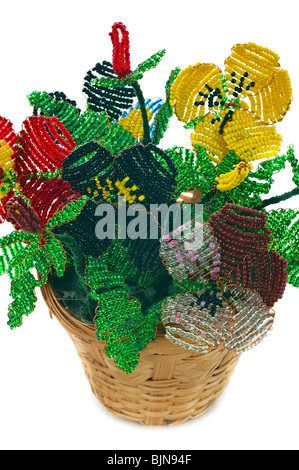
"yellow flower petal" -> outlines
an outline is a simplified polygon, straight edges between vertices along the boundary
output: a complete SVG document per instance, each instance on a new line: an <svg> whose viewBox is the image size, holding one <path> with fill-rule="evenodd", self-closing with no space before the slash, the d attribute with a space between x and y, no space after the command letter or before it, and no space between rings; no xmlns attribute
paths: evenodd
<svg viewBox="0 0 299 470"><path fill-rule="evenodd" d="M6 141L2 140L0 140L0 168L2 169L6 176L8 180L12 180L11 173L8 171L11 170L14 166L14 162L12 159L13 154L14 156L14 152ZM0 183L0 200L2 200L11 190L11 188L5 189L7 190L4 189L5 185L4 183Z"/></svg>
<svg viewBox="0 0 299 470"><path fill-rule="evenodd" d="M267 125L258 119L254 114L247 111L239 110L235 110L232 117L232 120L226 123L223 133L223 138L228 149L230 150L234 150L240 159L246 162L276 156L280 149L282 139L281 135L277 134L274 126Z"/></svg>
<svg viewBox="0 0 299 470"><path fill-rule="evenodd" d="M232 96L239 99L260 91L270 83L276 70L280 67L278 55L267 48L259 46L253 43L249 43L245 44L238 44L233 47L231 55L225 60L225 77L227 80L227 88Z"/></svg>
<svg viewBox="0 0 299 470"><path fill-rule="evenodd" d="M213 108L217 109L221 101L222 96L224 96L223 87L223 78L221 70L215 64L199 63L193 66L189 66L180 73L171 88L170 97L170 104L175 108L175 112L179 120L188 123L204 115L208 108Z"/></svg>
<svg viewBox="0 0 299 470"><path fill-rule="evenodd" d="M216 163L219 164L227 153L229 151L223 138L221 134L219 134L222 119L217 119L212 113L208 113L194 128L194 132L191 136L191 141L194 149L195 145L204 146L206 150L209 154L210 159ZM222 117L223 111L218 114Z"/></svg>
<svg viewBox="0 0 299 470"><path fill-rule="evenodd" d="M9 169L10 169L14 166L14 162L11 157L13 156L14 152L6 141L2 140L0 140L0 167L5 173Z"/></svg>
<svg viewBox="0 0 299 470"><path fill-rule="evenodd" d="M144 131L143 127L143 123L142 114L140 109L133 108L129 114L125 117L119 119L119 123L122 127L130 132L137 141L141 141L143 138ZM146 108L147 112L148 119L149 123L154 114L150 111L149 107Z"/></svg>
<svg viewBox="0 0 299 470"><path fill-rule="evenodd" d="M253 167L252 165L249 165L241 161L235 168L235 169L227 173L221 175L215 178L216 182L218 182L217 189L221 191L227 191L237 187L240 183L244 181Z"/></svg>
<svg viewBox="0 0 299 470"><path fill-rule="evenodd" d="M282 120L289 109L293 98L290 78L288 72L285 70L278 70L274 75L272 81L257 94L249 96L250 106L250 110L256 114L261 120L267 124L272 124Z"/></svg>

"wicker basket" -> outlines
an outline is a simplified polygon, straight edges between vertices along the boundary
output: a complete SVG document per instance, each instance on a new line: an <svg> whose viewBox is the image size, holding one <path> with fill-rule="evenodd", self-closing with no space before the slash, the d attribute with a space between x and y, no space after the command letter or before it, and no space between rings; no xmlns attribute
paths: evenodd
<svg viewBox="0 0 299 470"><path fill-rule="evenodd" d="M130 374L126 374L115 366L114 361L107 357L104 350L105 344L97 340L94 326L80 322L69 315L56 299L51 287L48 285L42 288L42 293L51 315L55 316L68 333L74 343L81 360L93 392L100 402L112 413L121 417L148 425L165 425L181 423L191 418L195 418L202 414L210 408L228 384L230 377L239 358L239 354L220 345L206 354L195 353L174 345L164 337L162 329L158 331L156 340L140 353L140 361L136 370Z"/></svg>

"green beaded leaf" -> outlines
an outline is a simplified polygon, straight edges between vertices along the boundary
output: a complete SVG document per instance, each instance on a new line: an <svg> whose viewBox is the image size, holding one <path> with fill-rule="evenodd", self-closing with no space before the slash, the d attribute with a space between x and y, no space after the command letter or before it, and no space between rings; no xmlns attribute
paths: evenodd
<svg viewBox="0 0 299 470"><path fill-rule="evenodd" d="M63 101L56 101L51 95L46 92L33 91L26 97L29 99L30 105L41 111L44 115L49 117L54 116L58 118L68 129L75 129L78 123L78 120L80 113L79 109L62 100Z"/></svg>
<svg viewBox="0 0 299 470"><path fill-rule="evenodd" d="M153 68L157 67L166 52L165 48L164 50L159 51L151 56L151 57L143 62L137 66L137 68L135 72L143 73Z"/></svg>
<svg viewBox="0 0 299 470"><path fill-rule="evenodd" d="M62 277L64 273L67 260L67 257L63 248L63 246L52 234L48 233L44 237L46 243L44 247L47 254L51 260L54 267L56 271L57 277Z"/></svg>
<svg viewBox="0 0 299 470"><path fill-rule="evenodd" d="M101 87L116 88L122 88L132 84L138 80L142 79L143 75L142 73L136 72L132 72L123 78L107 78L93 79L91 82L92 85L96 85Z"/></svg>
<svg viewBox="0 0 299 470"><path fill-rule="evenodd" d="M106 264L98 259L95 259L89 256L86 259L86 267L85 278L86 284L90 286L91 290L91 295L93 299L97 300L101 299L102 292L107 292L107 289L110 293L114 290L125 289L127 292L129 289L124 283L124 281L122 277L116 273L108 270Z"/></svg>
<svg viewBox="0 0 299 470"><path fill-rule="evenodd" d="M107 116L105 112L97 113L91 110L87 110L80 115L78 121L77 125L71 133L76 143L79 145L83 144L92 140L100 140L105 134L107 130L108 122Z"/></svg>
<svg viewBox="0 0 299 470"><path fill-rule="evenodd" d="M213 188L216 184L215 177L217 176L216 171L216 167L211 161L205 148L197 145L195 145L195 148L197 156L197 160L199 165L201 169L201 173L210 184Z"/></svg>
<svg viewBox="0 0 299 470"><path fill-rule="evenodd" d="M90 84L102 87L115 88L122 88L132 84L137 81L143 78L143 74L147 71L157 66L166 52L166 50L162 50L154 54L148 59L137 66L136 70L131 72L123 78L95 78L91 80Z"/></svg>
<svg viewBox="0 0 299 470"><path fill-rule="evenodd" d="M101 261L104 262L109 270L120 275L126 281L130 280L136 277L142 276L134 266L128 256L128 247L123 246L122 240L114 239L106 252L101 256Z"/></svg>
<svg viewBox="0 0 299 470"><path fill-rule="evenodd" d="M28 97L30 104L36 108L41 110L45 116L49 117L54 116L58 118L72 135L73 138L78 145L94 140L100 140L105 134L109 123L107 115L105 112L98 113L90 109L80 114L79 110L68 103L63 101L57 101L45 92L39 92L33 91Z"/></svg>
<svg viewBox="0 0 299 470"><path fill-rule="evenodd" d="M273 175L278 172L285 168L285 163L287 160L287 156L281 155L282 156L277 156L269 160L266 160L260 163L256 171L249 174L249 179L254 178L259 180L263 180L269 184L269 190L274 182ZM268 184L267 187L268 190Z"/></svg>
<svg viewBox="0 0 299 470"><path fill-rule="evenodd" d="M273 175L285 168L285 164L288 157L283 155L274 157L273 159L262 162L255 171L251 171L245 180L234 189L227 191L214 191L207 202L204 197L202 203L205 203L204 220L206 221L214 212L218 211L227 203L232 203L237 205L255 208L262 206L263 202L261 195L268 194L274 182ZM217 168L215 167L216 172L215 176L226 173L232 170L239 161L236 155L233 151L230 151L224 158Z"/></svg>
<svg viewBox="0 0 299 470"><path fill-rule="evenodd" d="M130 298L127 293L121 290L101 294L101 297L95 320L97 336L100 341L106 341L106 345L105 350L108 357L113 358L117 367L123 370L127 373L133 372L137 367L139 360L139 352L143 350L155 337L156 329L157 313L156 309L152 309L146 316L142 313L140 303L134 298Z"/></svg>
<svg viewBox="0 0 299 470"><path fill-rule="evenodd" d="M17 242L8 246L2 247L1 252L2 252L2 256L0 256L0 275L7 273L11 279L17 277L21 272L21 268L18 264L14 269L11 270L10 267L11 263L14 258L19 252L23 247L22 243Z"/></svg>
<svg viewBox="0 0 299 470"><path fill-rule="evenodd" d="M292 167L293 175L292 181L294 182L297 187L299 187L299 163L297 158L295 157L294 150L293 146L289 146L287 154L287 157Z"/></svg>
<svg viewBox="0 0 299 470"><path fill-rule="evenodd" d="M102 138L100 142L101 144L109 149L114 156L118 155L121 151L127 148L136 144L137 142L136 140L130 132L117 123L110 123L108 129L107 127L106 133Z"/></svg>
<svg viewBox="0 0 299 470"><path fill-rule="evenodd" d="M260 163L256 171L251 171L246 179L234 190L230 192L233 198L238 196L239 200L238 204L241 203L241 197L245 201L248 199L252 206L262 203L261 194L268 194L274 182L273 175L279 172L285 168L285 164L287 160L287 156L283 155L281 156L277 156L269 160L264 161Z"/></svg>
<svg viewBox="0 0 299 470"><path fill-rule="evenodd" d="M201 282L197 282L186 280L173 280L173 284L175 285L177 290L175 291L179 294L183 294L186 292L198 292L204 289L205 288L205 284Z"/></svg>
<svg viewBox="0 0 299 470"><path fill-rule="evenodd" d="M40 246L40 237L36 234L31 234L18 230L0 239L0 252L3 254L0 257L0 275L7 273L12 280L26 273L29 273L34 267L41 277L41 281L37 281L37 285L42 285L47 282L47 277L52 264L52 260L47 253L44 246Z"/></svg>
<svg viewBox="0 0 299 470"><path fill-rule="evenodd" d="M204 205L204 221L208 221L210 217L214 212L218 211L227 203L231 203L242 206L251 207L256 207L262 205L263 201L261 195L269 192L274 181L273 175L285 168L285 163L289 157L282 155L261 163L255 171L250 172L248 177L238 186L228 191L217 191L215 178L221 174L229 172L240 162L234 151L229 152L218 166L214 165L211 161L204 147L196 146L196 153L184 148L175 147L165 151L172 159L178 170L178 183L176 195L178 197L181 193L192 189L197 188L201 191L203 196L201 201Z"/></svg>
<svg viewBox="0 0 299 470"><path fill-rule="evenodd" d="M112 241L108 238L98 238L96 231L96 224L97 222L95 214L98 204L94 199L89 199L76 219L57 227L53 228L52 231L55 237L68 245L68 242L63 240L62 237L69 236L75 241L75 245L83 255L90 255L97 258L105 252ZM72 240L70 244L74 244Z"/></svg>
<svg viewBox="0 0 299 470"><path fill-rule="evenodd" d="M9 319L8 325L13 329L21 325L23 315L28 315L35 309L36 297L34 291L36 287L40 287L46 283L48 279L48 274L52 265L56 270L58 276L63 274L64 268L65 254L60 244L52 235L46 234L44 238L46 242L42 247L40 236L36 234L29 234L19 230L0 239L0 250L3 254L0 257L0 275L7 273L11 280L11 295L14 300L9 307L8 314ZM40 280L36 280L30 271L34 268L40 274Z"/></svg>
<svg viewBox="0 0 299 470"><path fill-rule="evenodd" d="M9 307L8 312L8 317L9 319L8 324L11 329L14 329L22 324L22 319L23 315L27 316L32 313L35 308L36 301L37 299L34 290L37 285L37 282L34 276L29 272L24 272L19 276L11 281L11 289L10 296L14 299Z"/></svg>
<svg viewBox="0 0 299 470"><path fill-rule="evenodd" d="M38 251L34 256L34 263L36 271L39 273L40 277L40 281L37 281L37 286L40 287L48 282L48 275L51 269L52 265L52 260L49 256L43 246Z"/></svg>
<svg viewBox="0 0 299 470"><path fill-rule="evenodd" d="M11 233L7 235L0 238L0 248L2 248L19 242L31 242L31 241L36 239L37 235L35 234L27 233L22 230L17 230L19 231L14 231Z"/></svg>
<svg viewBox="0 0 299 470"><path fill-rule="evenodd" d="M216 169L217 176L227 173L233 170L238 163L240 162L239 158L236 153L232 150L226 154L226 155Z"/></svg>
<svg viewBox="0 0 299 470"><path fill-rule="evenodd" d="M68 204L60 211L55 213L53 217L49 220L46 226L48 230L50 230L55 227L59 226L72 220L75 220L81 212L88 199L85 195L79 199Z"/></svg>
<svg viewBox="0 0 299 470"><path fill-rule="evenodd" d="M12 272L12 270L18 266L24 271L31 269L34 265L35 256L39 249L39 240L37 239L31 241L29 245L22 247L11 260L8 266L8 272Z"/></svg>
<svg viewBox="0 0 299 470"><path fill-rule="evenodd" d="M288 263L287 269L289 277L287 282L299 288L299 210L285 209L279 209L277 210L273 210L267 213L267 224L272 232L272 242L270 247L278 252Z"/></svg>
<svg viewBox="0 0 299 470"><path fill-rule="evenodd" d="M204 194L210 192L213 187L210 181L206 177L205 171L202 166L202 162L198 160L197 155L191 150L180 147L174 147L171 149L167 149L165 152L170 156L178 171L177 180L178 183L176 191L176 197L179 197L181 193L192 189L197 188ZM216 185L215 180L213 185ZM209 165L210 161L206 163ZM216 176L214 172L214 178Z"/></svg>
<svg viewBox="0 0 299 470"><path fill-rule="evenodd" d="M19 230L20 231L15 231L10 234L5 236L0 239L0 252L2 255L0 258L0 275L7 273L11 279L19 276L22 272L30 270L34 265L34 258L35 254L38 250L38 235L34 234L29 234Z"/></svg>
<svg viewBox="0 0 299 470"><path fill-rule="evenodd" d="M160 141L169 127L169 121L173 114L173 109L170 103L170 90L171 86L174 82L181 70L180 68L176 68L176 69L172 71L168 80L166 84L166 100L165 104L161 106L160 110L156 114L154 122L154 130L152 140L154 144L158 145Z"/></svg>

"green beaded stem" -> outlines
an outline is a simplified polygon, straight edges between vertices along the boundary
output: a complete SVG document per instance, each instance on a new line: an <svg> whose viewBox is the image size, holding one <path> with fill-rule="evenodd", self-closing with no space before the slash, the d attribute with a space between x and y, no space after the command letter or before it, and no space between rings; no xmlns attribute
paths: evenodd
<svg viewBox="0 0 299 470"><path fill-rule="evenodd" d="M144 97L140 87L137 81L136 81L132 83L132 86L136 94L140 107L142 115L143 125L143 130L144 132L142 144L145 145L149 144L151 141L149 125L147 112Z"/></svg>

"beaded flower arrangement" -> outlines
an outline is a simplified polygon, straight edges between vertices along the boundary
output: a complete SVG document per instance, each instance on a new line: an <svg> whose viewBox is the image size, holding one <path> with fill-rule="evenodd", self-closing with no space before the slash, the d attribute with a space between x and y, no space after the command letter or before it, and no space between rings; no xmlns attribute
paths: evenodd
<svg viewBox="0 0 299 470"><path fill-rule="evenodd" d="M273 304L282 297L287 282L299 288L299 210L281 208L268 211L268 206L299 194L299 163L290 144L286 155L279 155L282 137L274 129L290 108L292 92L289 74L280 68L278 54L252 43L235 45L225 63L224 72L214 64L198 63L183 70L177 68L172 71L166 84L164 99L145 99L139 83L144 73L157 66L166 52L161 50L131 71L129 35L123 23L115 23L110 34L113 46L113 59L96 64L85 76L83 91L88 105L83 111L62 92L33 92L28 96L34 112L24 122L21 132L16 134L10 121L0 117L0 219L14 225L14 231L0 239L0 274L6 273L10 276L12 301L8 310L8 324L12 330L22 324L23 316L33 312L36 302L35 289L49 282L64 307L81 321L95 324L99 341L106 341L106 354L115 360L116 366L129 373L137 367L140 352L155 339L157 324L163 323L166 337L180 347L203 353L222 343L229 349L243 352L260 342L271 328L274 320ZM102 208L120 209L120 197L128 213L136 204L144 222L133 238L123 235L131 222L116 220L113 236L98 237L96 227ZM153 237L145 223L152 215L152 204L187 210L192 214L190 222L176 226L168 233L163 230L164 218L157 220L159 237ZM162 149L159 144L175 115L192 137L190 148L177 147ZM291 164L294 187L289 192L265 199L274 181L273 176ZM197 204L202 204L203 211L195 217Z"/></svg>

